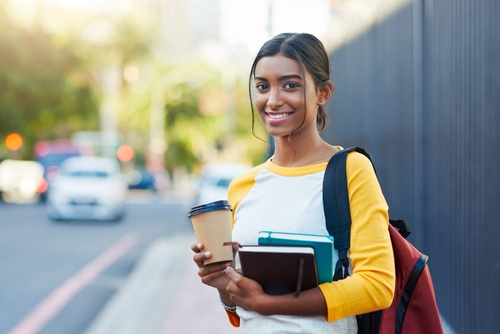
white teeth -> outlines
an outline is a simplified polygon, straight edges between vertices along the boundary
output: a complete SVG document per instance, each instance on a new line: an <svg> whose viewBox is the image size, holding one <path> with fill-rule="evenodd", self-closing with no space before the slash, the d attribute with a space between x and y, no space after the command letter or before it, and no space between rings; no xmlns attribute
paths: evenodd
<svg viewBox="0 0 500 334"><path fill-rule="evenodd" d="M280 119L286 117L290 115L290 113L285 113L281 114L268 114L268 117L271 119Z"/></svg>

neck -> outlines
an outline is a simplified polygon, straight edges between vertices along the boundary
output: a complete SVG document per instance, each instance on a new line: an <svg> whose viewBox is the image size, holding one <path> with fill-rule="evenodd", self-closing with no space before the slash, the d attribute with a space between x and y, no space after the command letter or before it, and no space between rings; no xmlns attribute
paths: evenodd
<svg viewBox="0 0 500 334"><path fill-rule="evenodd" d="M274 137L275 141L275 152L273 158L273 163L285 167L298 167L310 165L328 161L330 158L337 150L332 146L327 143L316 132L316 134L307 138L296 138L295 136L287 137Z"/></svg>

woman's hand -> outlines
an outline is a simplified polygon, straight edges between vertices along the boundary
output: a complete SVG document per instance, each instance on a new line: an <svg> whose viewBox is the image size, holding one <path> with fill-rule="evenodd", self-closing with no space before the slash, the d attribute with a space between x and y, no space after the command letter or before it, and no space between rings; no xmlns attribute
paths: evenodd
<svg viewBox="0 0 500 334"><path fill-rule="evenodd" d="M327 313L326 301L319 287L300 292L300 296L296 296L292 293L277 296L266 294L258 282L243 276L232 268L228 267L225 271L227 276L230 280L226 287L226 291L232 301L240 307L246 310L253 311L263 315L272 315L276 314L287 315L316 316L320 315L324 317Z"/></svg>
<svg viewBox="0 0 500 334"><path fill-rule="evenodd" d="M211 258L212 254L209 252L202 252L203 248L203 244L198 243L191 245L191 249L196 253L193 257L194 262L196 263L199 269L198 274L204 284L211 286L218 289L226 289L229 280L225 273L225 269L231 266L232 262L214 263L215 264L204 265L203 261Z"/></svg>
<svg viewBox="0 0 500 334"><path fill-rule="evenodd" d="M229 280L226 290L233 302L244 309L254 311L259 313L263 313L263 311L259 309L259 302L263 301L263 297L268 295L264 293L262 287L254 280L244 277L237 271L230 267L225 270L226 276Z"/></svg>

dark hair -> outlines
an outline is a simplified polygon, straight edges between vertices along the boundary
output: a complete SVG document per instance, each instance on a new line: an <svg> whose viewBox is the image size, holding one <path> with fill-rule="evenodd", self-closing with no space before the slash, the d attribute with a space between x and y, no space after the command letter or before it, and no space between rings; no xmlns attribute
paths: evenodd
<svg viewBox="0 0 500 334"><path fill-rule="evenodd" d="M252 132L254 128L254 111L252 97L252 82L256 66L261 58L281 54L286 57L297 61L299 64L303 73L306 71L311 75L314 81L315 87L320 87L330 80L330 67L328 55L321 41L311 34L303 33L283 33L276 36L264 44L259 51L252 65L249 77L249 92L252 114ZM328 120L328 116L323 106L320 104L316 118L318 131L321 132L325 127Z"/></svg>

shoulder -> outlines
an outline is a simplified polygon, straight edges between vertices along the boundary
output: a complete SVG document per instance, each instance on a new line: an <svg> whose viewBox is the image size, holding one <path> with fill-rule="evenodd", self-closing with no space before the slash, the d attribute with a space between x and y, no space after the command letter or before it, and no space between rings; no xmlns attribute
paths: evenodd
<svg viewBox="0 0 500 334"><path fill-rule="evenodd" d="M351 205L351 208L361 206L381 205L385 208L387 205L373 165L369 158L358 152L350 152L347 157L346 166L346 175Z"/></svg>
<svg viewBox="0 0 500 334"><path fill-rule="evenodd" d="M266 162L262 164L252 168L242 173L232 180L229 187L241 186L241 184L244 184L253 181L258 173L264 169L267 163L268 162Z"/></svg>
<svg viewBox="0 0 500 334"><path fill-rule="evenodd" d="M373 169L373 167L371 161L364 154L354 151L348 153L347 159L346 166L350 167L365 168L369 167L369 168Z"/></svg>
<svg viewBox="0 0 500 334"><path fill-rule="evenodd" d="M258 173L264 169L267 163L267 162L255 167L254 167L249 170L244 172L232 180L229 186L228 191L228 199L231 204L234 208L248 192L252 189L255 184L255 179Z"/></svg>
<svg viewBox="0 0 500 334"><path fill-rule="evenodd" d="M359 152L353 151L348 154L346 164L346 174L348 179L350 180L361 177L364 178L368 178L376 180L377 179L375 171L372 163L369 158Z"/></svg>

